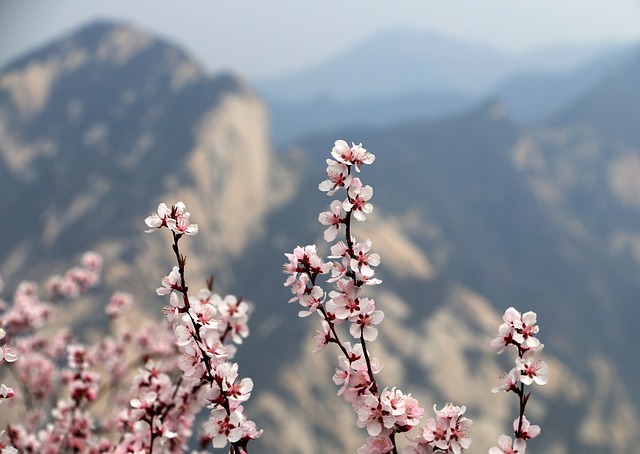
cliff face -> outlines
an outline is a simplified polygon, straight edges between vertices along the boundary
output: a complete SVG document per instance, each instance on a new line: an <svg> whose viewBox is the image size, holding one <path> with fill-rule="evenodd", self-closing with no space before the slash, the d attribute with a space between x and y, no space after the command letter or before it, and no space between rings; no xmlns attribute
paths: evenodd
<svg viewBox="0 0 640 454"><path fill-rule="evenodd" d="M101 23L84 28L6 67L0 74L0 174L2 178L3 205L14 221L0 226L0 234L5 240L0 247L2 275L10 279L14 273L30 269L34 277L88 248L98 248L111 262L139 263L137 268L157 277L160 267L142 267L143 263L163 255L153 241L141 248L141 219L162 200L171 203L184 198L205 230L218 232L217 240L195 238L192 244L212 272L231 256L238 257L247 246L248 238L259 233L266 212L287 192L271 190L273 164L269 148L267 114L261 101L242 80L230 75L210 77L182 50L130 26ZM124 284L109 276L109 285Z"/></svg>

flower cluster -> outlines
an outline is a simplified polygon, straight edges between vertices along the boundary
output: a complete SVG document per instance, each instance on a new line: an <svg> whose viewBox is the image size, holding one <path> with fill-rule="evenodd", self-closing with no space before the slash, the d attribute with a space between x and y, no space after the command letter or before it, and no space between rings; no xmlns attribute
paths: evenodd
<svg viewBox="0 0 640 454"><path fill-rule="evenodd" d="M144 232L149 233L164 227L169 229L175 234L180 235L184 234L189 235L194 235L198 233L198 225L190 223L190 214L186 209L186 205L182 202L178 202L170 208L164 203L160 203L157 210L145 219L145 223L150 228Z"/></svg>
<svg viewBox="0 0 640 454"><path fill-rule="evenodd" d="M165 227L172 231L173 239L173 249L178 263L168 275L164 277L156 291L158 295L169 296L169 305L164 308L164 313L176 338L176 342L181 354L178 364L181 373L181 387L189 390L184 397L194 398L194 403L205 403L210 409L209 419L203 426L206 436L217 449L231 443L233 452L244 452L249 441L260 437L262 431L257 430L255 423L247 418L242 405L250 396L253 386L251 378L238 379L238 364L232 362L235 352L235 346L224 344L228 340L238 345L250 334L247 323L252 307L250 303L231 295L222 297L212 292L213 280L209 280L209 287L200 291L196 298L190 298L185 280L185 257L180 254L179 241L183 235L194 235L198 232L197 224L190 224L190 216L182 202L178 202L170 209L164 204L160 204L157 211L144 221L150 227L149 232ZM156 405L161 395L160 390L140 388L137 399L132 400L132 405L138 413L144 412L144 419L161 440L175 435L176 427L170 425L163 430L155 418L162 413L164 405Z"/></svg>
<svg viewBox="0 0 640 454"><path fill-rule="evenodd" d="M17 356L12 350L8 344L4 344L0 346L0 362L12 363L17 360ZM0 405L5 399L15 397L15 392L12 387L7 387L3 382L0 386ZM6 331L0 327L0 341L6 336Z"/></svg>
<svg viewBox="0 0 640 454"><path fill-rule="evenodd" d="M490 454L523 454L526 449L526 440L536 437L540 432L540 426L530 424L524 413L531 393L525 392L525 387L534 384L543 385L547 383L548 364L537 358L544 346L535 335L539 332L536 313L530 311L522 314L511 306L505 312L503 316L503 322L499 327L497 335L490 343L500 354L510 347L515 347L517 354L515 361L515 367L501 376L501 385L491 390L495 393L512 392L518 396L519 404L519 415L513 423L514 439L507 435L501 435L498 440L498 446L490 449Z"/></svg>
<svg viewBox="0 0 640 454"><path fill-rule="evenodd" d="M407 433L420 424L424 411L416 399L396 388L380 390L375 377L382 368L380 362L369 354L367 342L375 341L378 335L378 326L384 318L384 313L376 307L374 299L364 295L364 287L382 283L374 274L381 261L379 254L372 251L372 243L369 239L359 242L352 233L352 220L364 221L373 210L372 199L373 189L352 174L353 170L359 173L363 165L373 163L376 157L360 145L349 146L344 140L337 140L331 152L333 159L327 159L327 179L320 183L319 189L331 196L343 189L345 193L344 199L331 201L329 210L319 214L318 221L325 226L324 240L334 242L344 227L344 239L330 245L331 254L326 262L319 256L315 245L299 246L285 255L288 260L283 266L284 273L289 275L284 285L290 287L293 296L288 302L298 302L304 309L299 312L299 317L320 314L322 329L315 333L316 347L314 352L319 352L330 343L336 343L341 352L333 381L339 386L338 395L351 404L357 416L357 426L366 429L369 437L358 453L378 453L397 452L395 436L401 433ZM464 408L446 406L448 428L436 438L427 434L435 420L429 419L422 435L415 440L414 452L426 452L426 448L457 453L471 444L467 432L471 420L462 417ZM350 342L341 340L338 330L338 325L345 325L350 335L357 343L352 346ZM334 289L327 293L317 281L322 274ZM455 416L450 408L455 408L461 412Z"/></svg>
<svg viewBox="0 0 640 454"><path fill-rule="evenodd" d="M213 282L190 299L184 277L185 258L180 254L178 242L183 235L194 235L197 230L183 204L179 203L169 209L162 203L156 214L147 218L147 226L166 227L172 231L178 265L162 282L156 293L168 296L169 304L164 308L165 320L159 323L149 319L142 325L133 326L126 316L134 301L130 294L115 292L104 307L107 320L105 333L95 344L87 344L76 338L65 328L60 329L51 337L43 334L58 306L83 294L101 281L102 259L97 253L87 253L82 257L81 265L48 280L47 289L51 297L44 301L35 282L19 283L10 304L0 301L0 335L1 367L8 364L11 373L0 377L12 380L0 386L0 402L13 408L12 415L24 415L19 422L12 420L0 435L0 449L3 453L24 452L99 452L131 453L160 451L170 453L184 452L193 436L196 416L209 406L209 420L203 424L199 440L204 446L223 447L231 442L231 453L246 453L247 443L261 434L243 412L243 404L249 397L253 387L251 378L238 379L238 365L232 362L237 347L249 334L247 324L252 305L231 295L222 297L212 292Z"/></svg>
<svg viewBox="0 0 640 454"><path fill-rule="evenodd" d="M468 449L471 443L471 439L468 434L468 431L472 422L471 420L463 416L466 411L466 406L455 406L451 404L446 404L441 410L437 410L435 405L434 410L436 417L428 419L419 436L414 439L416 446L406 449L402 454L414 454L429 453L438 451L443 452L451 452L455 454L461 453L463 449Z"/></svg>
<svg viewBox="0 0 640 454"><path fill-rule="evenodd" d="M104 306L106 319L104 336L92 344L75 337L65 327L45 336L44 331L59 305L78 297L100 283L104 259L92 251L83 256L79 265L47 281L48 298L42 298L37 283L23 282L18 285L9 304L0 300L0 400L11 421L0 434L1 454L24 452L77 452L96 453L185 452L193 436L195 420L203 409L208 415L198 436L202 449L229 447L230 454L246 454L249 442L263 434L243 410L254 388L251 378L239 378L238 364L233 361L237 348L249 334L248 322L253 305L232 295L222 296L213 292L213 277L199 293L190 293L185 278L186 258L180 253L180 239L199 233L197 224L192 224L184 202L169 207L163 203L145 221L148 233L165 228L171 232L177 265L162 279L155 293L167 299L161 323L148 319L140 326L126 316L134 303L132 295L116 291ZM395 387L381 387L376 380L383 366L370 352L369 344L377 339L384 314L366 290L382 283L375 273L382 260L369 239L359 241L352 232L352 220L363 222L373 211L371 186L364 184L359 176L362 166L374 163L376 157L361 146L337 140L327 161L326 178L318 187L330 196L345 193L318 216L331 252L325 261L315 245L299 246L286 255L283 271L293 296L288 300L301 305L300 318L318 314L321 328L314 333L316 353L335 343L339 351L333 380L340 396L353 407L357 427L367 431L368 438L357 453L397 453L396 435L404 434L409 444L402 450L403 454L442 453L459 454L471 446L469 432L472 421L465 416L466 407L447 404L421 425L425 410L415 398ZM519 398L519 414L513 424L513 436L501 435L489 454L523 454L528 440L540 434L540 428L530 423L524 413L531 393L524 387L547 384L548 366L537 357L544 347L538 339L537 314L508 308L492 345L500 353L514 346L517 351L514 367L504 375L493 393L514 393Z"/></svg>
<svg viewBox="0 0 640 454"><path fill-rule="evenodd" d="M70 269L62 276L58 275L52 276L48 281L47 286L53 298L74 298L99 284L103 265L103 260L101 256L94 252L88 252L83 255L80 266L77 266Z"/></svg>
<svg viewBox="0 0 640 454"><path fill-rule="evenodd" d="M0 302L4 312L0 318L0 337L9 339L15 348L2 347L4 360L10 363L11 378L15 380L15 390L5 385L0 386L4 397L14 396L7 403L11 408L20 407L24 416L20 424L13 420L3 432L7 438L0 440L1 452L58 452L62 451L101 452L113 450L115 446L109 431L109 421L115 421L118 417L96 419L90 409L98 400L101 388L115 386L125 373L117 374L125 363L124 352L133 337L129 336L116 338L108 335L95 345L87 346L75 339L66 328L59 329L52 337L43 335L42 330L50 321L56 309L56 304L41 299L39 287L34 282L22 282L17 287L10 303ZM95 253L85 253L79 266L72 268L61 277L52 277L47 285L52 300L60 302L60 298L73 299L100 283L103 258Z"/></svg>

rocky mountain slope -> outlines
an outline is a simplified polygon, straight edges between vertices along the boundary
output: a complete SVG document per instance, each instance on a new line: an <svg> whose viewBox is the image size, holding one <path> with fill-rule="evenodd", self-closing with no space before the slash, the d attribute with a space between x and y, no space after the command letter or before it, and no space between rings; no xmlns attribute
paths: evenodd
<svg viewBox="0 0 640 454"><path fill-rule="evenodd" d="M250 411L267 431L256 452L353 452L365 436L354 428L354 413L334 396L337 390L331 381L336 351L310 356L314 319L299 320L282 283L283 254L299 244L322 243L322 229L316 217L331 201L317 190L331 145L337 137L364 143L378 158L362 177L375 187L375 213L355 234L370 237L383 258L379 273L384 281L374 296L386 314L374 352L386 364L380 380L419 397L426 407L448 401L467 405L474 423L472 452L483 452L510 426L514 411L511 399L489 393L504 366L488 346L505 307L538 311L545 351L552 370L549 385L534 392L531 414L544 430L532 453L628 453L638 442L637 339L639 247L636 172L640 146L634 127L638 75L635 63L615 69L609 77L543 128L525 130L511 123L501 103L489 102L444 120L406 122L389 127L349 128L310 137L275 155L269 148L268 113L260 99L244 81L233 75L209 76L182 49L128 25L97 22L0 69L0 197L9 222L0 224L0 273L10 289L21 278L37 278L66 267L85 249L97 249L106 256L106 288L132 291L149 314L160 313L154 289L173 264L166 237L142 234L144 217L162 201L185 200L202 233L186 242L192 287L213 271L219 290L241 294L256 304L251 336L240 351L241 374L251 376L256 384ZM632 119L603 122L620 114L621 105Z"/></svg>
<svg viewBox="0 0 640 454"><path fill-rule="evenodd" d="M98 248L114 263L136 263L138 271L144 275L144 262L163 262L164 253L152 239L142 247L140 218L160 202L184 199L198 215L202 229L220 232L218 239L193 241L206 265L223 275L227 258L241 254L250 238L259 233L264 216L286 190L285 184L271 185L278 172L273 169L268 145L267 114L261 101L242 80L232 75L209 76L181 49L131 27L99 23L83 29L3 69L0 78L0 169L3 207L12 214L13 223L0 226L2 273L8 279L19 271L35 276L56 265L51 260L64 260L88 248ZM109 277L109 284L121 283L126 274ZM127 285L138 283L140 276L129 276Z"/></svg>

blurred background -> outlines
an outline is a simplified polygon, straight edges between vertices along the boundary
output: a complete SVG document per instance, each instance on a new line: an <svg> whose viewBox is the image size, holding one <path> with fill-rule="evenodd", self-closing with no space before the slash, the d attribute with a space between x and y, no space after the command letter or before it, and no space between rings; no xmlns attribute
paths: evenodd
<svg viewBox="0 0 640 454"><path fill-rule="evenodd" d="M21 279L41 280L74 264L84 250L97 250L105 256L106 277L97 296L65 311L85 331L100 327L101 297L117 289L134 293L141 315L160 318L163 302L153 291L173 264L167 236L144 234L144 218L162 202L185 201L202 233L186 241L191 289L213 272L218 292L238 294L255 303L250 336L239 351L240 375L253 377L255 388L247 412L266 432L252 447L255 452L352 453L367 438L331 380L337 351L311 355L318 320L297 318L281 272L284 255L297 245L317 243L327 252L317 215L332 201L316 189L335 139L358 142L378 157L360 176L374 187L374 214L353 230L358 239L370 238L383 260L378 272L385 283L369 292L386 315L373 351L385 366L380 376L381 386L397 386L419 398L425 409L448 401L466 405L473 421L471 453L486 452L500 433L508 432L517 410L514 397L490 394L507 364L488 347L506 307L537 311L546 362L552 367L548 386L533 388L529 419L543 428L528 453L635 453L640 445L639 335L640 287L640 4L637 0L538 2L470 1L265 2L71 1L42 2L0 0L0 205L0 268L6 301Z"/></svg>

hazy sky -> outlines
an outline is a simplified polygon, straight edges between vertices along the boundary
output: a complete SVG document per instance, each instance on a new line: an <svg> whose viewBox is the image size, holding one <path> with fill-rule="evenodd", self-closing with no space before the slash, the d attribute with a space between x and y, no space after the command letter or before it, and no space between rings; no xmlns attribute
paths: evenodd
<svg viewBox="0 0 640 454"><path fill-rule="evenodd" d="M266 0L262 1L204 0L60 0L52 1L30 0L0 0L0 66L22 53L93 19L106 18L127 20L169 38L185 47L211 70L230 69L251 78L274 75L315 62L346 48L378 31L395 28L436 31L464 40L487 44L514 52L555 43L586 43L608 41L640 41L640 0L420 0L408 1L386 0Z"/></svg>

